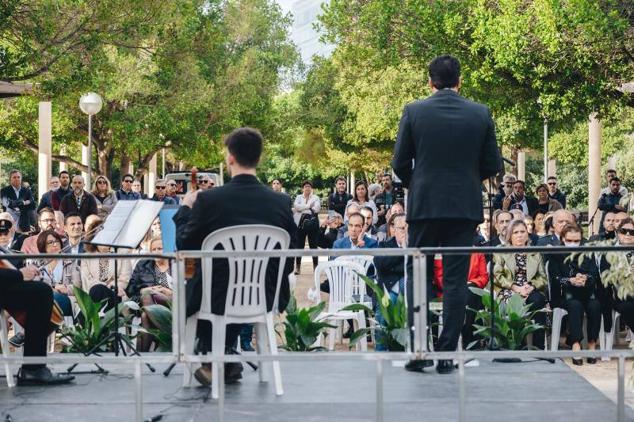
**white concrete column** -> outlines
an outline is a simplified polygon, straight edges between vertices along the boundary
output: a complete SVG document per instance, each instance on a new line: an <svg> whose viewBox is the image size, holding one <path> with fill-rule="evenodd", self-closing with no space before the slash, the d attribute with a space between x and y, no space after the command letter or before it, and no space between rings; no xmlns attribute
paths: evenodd
<svg viewBox="0 0 634 422"><path fill-rule="evenodd" d="M149 170L147 174L147 181L146 188L148 196L151 197L155 194L155 185L157 178L157 154L155 154L150 161L149 166Z"/></svg>
<svg viewBox="0 0 634 422"><path fill-rule="evenodd" d="M220 186L224 185L224 164L222 161L219 166L219 182L218 182Z"/></svg>
<svg viewBox="0 0 634 422"><path fill-rule="evenodd" d="M350 185L349 190L350 188L350 194L354 196L354 192L356 180L354 171L351 171L350 178Z"/></svg>
<svg viewBox="0 0 634 422"><path fill-rule="evenodd" d="M52 154L52 102L40 102L38 116L39 116L38 143L38 199L41 199L44 193L48 191L48 181L51 176L52 166L51 156Z"/></svg>
<svg viewBox="0 0 634 422"><path fill-rule="evenodd" d="M617 164L617 157L614 155L613 155L608 158L608 169L612 169L616 170Z"/></svg>
<svg viewBox="0 0 634 422"><path fill-rule="evenodd" d="M548 163L548 172L549 176L552 176L557 177L557 163L556 159L550 159Z"/></svg>
<svg viewBox="0 0 634 422"><path fill-rule="evenodd" d="M64 171L68 171L68 167L66 163L61 161L59 163L59 172ZM60 148L60 155L66 155L66 149L65 145L62 145Z"/></svg>
<svg viewBox="0 0 634 422"><path fill-rule="evenodd" d="M520 180L525 181L526 179L526 172L525 174L526 166L526 153L523 151L519 151L517 155L517 178Z"/></svg>
<svg viewBox="0 0 634 422"><path fill-rule="evenodd" d="M132 174L134 177L134 165L131 161L128 166L127 173Z"/></svg>
<svg viewBox="0 0 634 422"><path fill-rule="evenodd" d="M86 166L88 165L89 156L88 155L88 148L86 145L82 144L81 149L81 163ZM86 171L82 171L81 174L85 181L89 180L88 179L88 175ZM86 189L89 190L93 188L86 185Z"/></svg>
<svg viewBox="0 0 634 422"><path fill-rule="evenodd" d="M589 213L588 218L591 218L597 209L598 201L601 189L601 143L602 129L600 120L597 119L596 113L592 113L589 119L589 133L588 172L588 186L589 198L588 196ZM591 233L595 233L599 230L600 216L598 211L591 228Z"/></svg>

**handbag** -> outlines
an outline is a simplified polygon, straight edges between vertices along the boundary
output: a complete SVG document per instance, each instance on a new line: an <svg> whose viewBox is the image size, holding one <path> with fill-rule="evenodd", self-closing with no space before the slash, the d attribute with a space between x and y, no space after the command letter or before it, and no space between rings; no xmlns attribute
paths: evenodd
<svg viewBox="0 0 634 422"><path fill-rule="evenodd" d="M308 232L318 230L319 226L318 216L311 210L311 214L305 214L307 213L302 214L299 221L298 228L303 231Z"/></svg>

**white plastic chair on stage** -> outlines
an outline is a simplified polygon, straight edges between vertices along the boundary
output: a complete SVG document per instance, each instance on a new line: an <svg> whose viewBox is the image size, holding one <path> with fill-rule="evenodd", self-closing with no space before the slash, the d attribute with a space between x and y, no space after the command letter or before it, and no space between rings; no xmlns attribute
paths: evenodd
<svg viewBox="0 0 634 422"><path fill-rule="evenodd" d="M200 311L186 319L186 353L193 354L198 320L209 320L212 325L212 352L214 356L223 356L225 351L226 324L235 324L254 323L257 341L257 353L268 352L274 355L278 354L273 314L276 310L284 266L286 258L280 258L279 267L273 311L267 311L265 278L269 257L253 258L238 258L228 257L229 278L224 315L213 314L211 309L212 275L212 258L202 258L202 298ZM241 225L218 230L210 234L202 243L201 250L212 251L220 244L225 251L270 251L276 249L288 249L290 242L290 235L281 228L264 225ZM279 362L273 360L272 364L276 395L283 395L282 381ZM212 398L218 398L218 362L212 362ZM184 376L184 385L191 385L192 368L186 365ZM266 364L261 361L259 372L260 381L267 381L264 372Z"/></svg>
<svg viewBox="0 0 634 422"><path fill-rule="evenodd" d="M9 349L8 332L8 320L9 316L6 312L0 309L0 345L2 348L2 354L4 358L8 358L10 355ZM9 388L15 387L15 382L10 364L6 360L4 363L4 369L7 381L7 384Z"/></svg>
<svg viewBox="0 0 634 422"><path fill-rule="evenodd" d="M321 263L316 268L314 274L315 285L314 288L318 293L320 289L320 277L323 273L326 277L328 281L330 290L327 310L319 315L317 319L321 321L331 322L331 321L339 323L345 320L351 319L356 322L357 328L366 328L364 311L353 311L341 310L347 306L354 303L353 296L361 293L360 285L366 286L357 274L364 274L365 270L363 266L351 260L336 260ZM329 350L334 350L336 330L336 327L329 330ZM366 336L362 336L360 343L360 347L362 351L367 351L367 341ZM365 289L363 288L362 293L365 294Z"/></svg>

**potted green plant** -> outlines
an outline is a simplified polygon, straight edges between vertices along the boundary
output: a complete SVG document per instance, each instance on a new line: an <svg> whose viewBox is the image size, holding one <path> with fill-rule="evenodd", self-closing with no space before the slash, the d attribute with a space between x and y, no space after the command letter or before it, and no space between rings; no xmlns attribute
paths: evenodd
<svg viewBox="0 0 634 422"><path fill-rule="evenodd" d="M470 287L471 291L481 297L484 308L480 310L474 310L478 324L474 324L475 329L474 334L482 339L470 343L467 348L471 348L480 341L484 341L489 348L500 350L520 350L524 348L525 340L528 335L544 327L533 321L535 314L545 310L531 310L531 306L526 304L520 295L514 293L506 302L499 297L492 300L489 292L475 287ZM518 361L516 359L502 361Z"/></svg>
<svg viewBox="0 0 634 422"><path fill-rule="evenodd" d="M298 308L295 297L291 294L290 300L286 310L286 319L277 325L283 328L283 334L276 330L277 333L284 343L279 348L289 351L322 351L327 349L321 346L314 346L320 334L323 334L323 330L336 327L323 321L318 321L317 318L323 311L326 305L323 301L314 306L306 308Z"/></svg>
<svg viewBox="0 0 634 422"><path fill-rule="evenodd" d="M367 286L372 290L377 301L382 317L382 319L377 319L374 310L363 304L352 304L343 308L343 310L356 311L364 311L369 318L374 322L375 326L357 330L350 336L350 345L351 347L370 332L374 331L376 342L382 345L389 351L404 351L407 345L409 338L407 311L404 295L399 293L397 297L396 301L392 301L389 293L385 288L381 288L374 280L364 275L358 274Z"/></svg>
<svg viewBox="0 0 634 422"><path fill-rule="evenodd" d="M147 315L154 328L147 329L143 328L139 328L139 331L151 334L157 341L156 352L171 352L172 348L172 317L171 302L167 302L167 306L160 304L154 304L142 307L141 311Z"/></svg>

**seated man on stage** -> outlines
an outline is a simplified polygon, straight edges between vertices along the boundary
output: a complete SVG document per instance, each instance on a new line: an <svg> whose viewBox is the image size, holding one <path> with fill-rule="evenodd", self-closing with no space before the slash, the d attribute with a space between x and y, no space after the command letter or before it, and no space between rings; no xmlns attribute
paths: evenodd
<svg viewBox="0 0 634 422"><path fill-rule="evenodd" d="M238 225L263 224L283 228L289 233L292 246L297 230L291 211L288 198L285 194L276 192L259 182L256 176L256 167L260 159L263 147L263 138L259 131L251 128L239 128L230 133L225 139L227 167L232 177L230 181L222 186L209 190L191 190L182 200L181 207L175 217L177 246L179 250L200 250L203 240L211 233L219 229ZM218 259L213 262L212 312L223 315L225 305L228 279L227 259ZM202 297L202 285L200 264L198 260L194 277L187 284L187 315L191 316L199 310ZM267 269L266 286L267 309L272 310L277 282L278 259L270 259ZM290 296L288 276L293 270L293 258L287 258L279 294L279 310L283 311L287 306ZM199 324L198 336L201 350L207 351L211 350L211 334L208 324ZM226 363L225 368L225 382L234 382L241 378L242 365L238 363ZM235 346L241 330L241 325L228 325L226 335L226 346L231 349ZM204 365L193 375L203 385L211 385L211 365Z"/></svg>
<svg viewBox="0 0 634 422"><path fill-rule="evenodd" d="M25 330L24 357L46 356L48 338L53 301L53 293L51 287L41 281L32 281L41 274L37 267L30 265L19 270L4 268L0 268L0 309L11 311L26 311L27 315ZM18 386L33 385L50 385L67 383L73 380L74 376L59 374L53 374L44 364L23 364L18 377Z"/></svg>

